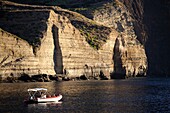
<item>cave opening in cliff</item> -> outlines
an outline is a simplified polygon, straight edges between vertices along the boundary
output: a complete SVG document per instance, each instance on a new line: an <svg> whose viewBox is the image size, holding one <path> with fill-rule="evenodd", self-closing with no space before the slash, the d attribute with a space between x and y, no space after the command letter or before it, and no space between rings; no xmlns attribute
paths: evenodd
<svg viewBox="0 0 170 113"><path fill-rule="evenodd" d="M63 64L62 53L59 43L58 28L54 25L52 26L52 30L54 45L54 52L53 56L54 64L54 69L57 75L58 74L63 74Z"/></svg>

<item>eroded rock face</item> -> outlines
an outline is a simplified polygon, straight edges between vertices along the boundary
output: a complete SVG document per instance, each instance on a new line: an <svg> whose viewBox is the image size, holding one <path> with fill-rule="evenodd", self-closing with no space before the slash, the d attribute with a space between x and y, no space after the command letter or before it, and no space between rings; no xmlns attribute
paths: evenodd
<svg viewBox="0 0 170 113"><path fill-rule="evenodd" d="M117 36L118 35L116 31L114 30L111 32L106 43L99 49L101 50L96 50L90 46L82 35L81 35L79 30L77 29L72 25L67 17L64 17L53 12L50 16L49 20L52 27L55 39L57 45L56 46L57 53L56 54L56 61L57 61L61 63L57 64L56 62L58 73L62 73L62 70L66 70L67 75L71 77L78 77L82 75L86 75L86 76L90 77L98 76L101 70L103 71L106 76L110 78L110 74L113 70L113 63L112 59L114 43ZM61 57L57 56L61 54ZM59 19L57 21L56 17L57 18Z"/></svg>
<svg viewBox="0 0 170 113"><path fill-rule="evenodd" d="M116 40L114 48L113 60L115 65L114 66L114 73L118 76L122 76L123 78L125 74L127 77L132 76L141 76L146 75L147 67L147 58L145 53L145 49L141 42L138 40L138 36L136 31L135 30L135 26L136 22L134 18L122 2L116 1L117 2L110 3L103 6L98 10L95 10L93 19L97 22L104 25L115 28L119 33L119 35ZM113 77L115 76L114 74Z"/></svg>
<svg viewBox="0 0 170 113"><path fill-rule="evenodd" d="M117 36L117 32L113 30L112 31L109 36L106 44L103 45L101 49L97 51L88 44L85 39L80 33L79 30L74 27L71 23L68 18L54 12L50 10L47 11L24 11L10 12L10 15L5 15L7 16L3 18L9 18L8 16L12 17L12 15L16 16L15 18L20 17L20 19L13 22L11 19L7 21L5 19L1 21L1 26L5 29L15 34L19 33L20 37L24 37L23 39L28 40L26 41L22 40L29 46L22 46L22 42L17 45L21 45L20 51L24 57L25 64L24 64L17 70L15 75L24 73L31 74L63 74L63 70L66 69L68 77L78 77L82 75L89 77L99 76L101 69L105 75L110 79L110 73L113 72L113 62L112 60L114 43ZM6 69L10 70L10 73L2 72L1 75L5 74L9 75L15 72L11 71L13 67L9 67L5 66ZM11 40L11 44L5 44L12 46L15 50L15 41ZM36 37L35 36L34 30L43 34ZM37 15L39 15L37 19L35 17L34 21L28 20L32 18L31 17ZM28 55L25 55L25 51L28 51L27 48L30 49ZM30 65L29 61L30 58L34 59ZM10 29L12 26L18 27L15 29ZM40 27L43 25L39 21L43 22L45 27ZM0 38L5 41L4 35ZM2 53L5 58L5 49ZM33 73L28 73L31 72L34 70L36 71ZM9 37L9 40L13 38L13 37ZM24 18L25 15L28 18ZM24 32L28 34L28 37ZM36 64L33 67L32 64ZM14 67L15 71L17 69ZM27 69L24 68L27 66ZM17 28L21 28L17 30ZM30 25L37 25L33 26ZM28 27L23 27L26 26Z"/></svg>
<svg viewBox="0 0 170 113"><path fill-rule="evenodd" d="M0 74L2 78L1 79L3 80L9 76L10 77L16 77L20 75L18 74L25 73L32 74L36 73L38 65L38 59L35 58L33 52L32 47L25 41L16 36L9 33L1 29L0 30L0 43L1 47L0 52Z"/></svg>
<svg viewBox="0 0 170 113"><path fill-rule="evenodd" d="M47 11L42 12L40 11L21 11L15 12L9 12L1 18L0 24L2 28L14 34L16 34L14 35L10 34L3 30L1 30L1 35L0 39L2 44L1 47L5 49L1 49L1 54L0 58L2 63L0 69L0 75L4 75L3 78L9 76L18 77L22 75L23 74L35 75L42 74L54 75L55 74L53 58L53 53L54 49L53 38L51 31L51 28L47 27L47 23L46 23L50 13ZM23 38L20 38L16 36L16 35L17 35Z"/></svg>
<svg viewBox="0 0 170 113"><path fill-rule="evenodd" d="M7 9L2 14L3 18L0 19L0 27L8 32L13 33L8 37L1 32L1 39L4 44L6 39L11 41L9 44L1 45L4 48L7 46L11 47L9 49L13 51L11 56L10 52L6 55L7 48L2 50L1 60L0 62L5 63L4 60L8 59L8 56L10 56L14 59L12 59L13 66L4 65L4 67L0 67L1 71L1 75L6 76L18 76L26 73L30 75L45 74L51 75L58 74L64 74L71 78L80 77L84 76L86 78L96 78L100 76L105 79L105 76L110 79L110 74L114 72L113 78L120 77L138 76L142 76L146 74L147 64L147 59L145 53L144 47L138 40L134 30L133 22L134 22L129 12L127 12L125 7L119 4L115 6L112 4L111 6L104 8L106 10L96 10L93 21L84 17L77 13L72 12L56 7L30 6L28 5L24 6L20 5L14 6L6 5ZM89 26L90 23L94 26L100 26L93 29L99 31L96 33L99 33L101 26L104 26L105 30L109 29L109 32L102 32L101 31L101 35L95 35L95 41L100 37L101 47L96 49L89 44L87 40L89 34L85 37L82 33L80 28L76 26L75 22L82 21ZM20 44L12 34L19 36ZM13 62L13 61L17 60L21 65L17 66L18 62ZM93 43L93 36L89 36L92 41ZM107 33L107 35L103 34L102 33ZM16 46L16 42L19 47ZM88 28L84 30L88 30Z"/></svg>

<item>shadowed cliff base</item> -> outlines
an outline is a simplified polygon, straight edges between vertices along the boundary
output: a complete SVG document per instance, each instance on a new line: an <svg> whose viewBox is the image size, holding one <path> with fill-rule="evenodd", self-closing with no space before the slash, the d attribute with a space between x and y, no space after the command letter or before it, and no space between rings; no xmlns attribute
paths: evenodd
<svg viewBox="0 0 170 113"><path fill-rule="evenodd" d="M125 74L119 73L111 73L110 77L111 75L111 79L123 79L128 78Z"/></svg>

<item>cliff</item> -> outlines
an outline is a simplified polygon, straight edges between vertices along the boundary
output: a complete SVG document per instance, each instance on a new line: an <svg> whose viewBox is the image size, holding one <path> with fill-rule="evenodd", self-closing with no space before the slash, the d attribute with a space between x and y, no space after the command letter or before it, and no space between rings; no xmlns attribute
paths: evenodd
<svg viewBox="0 0 170 113"><path fill-rule="evenodd" d="M140 34L145 34L144 28L143 30L142 28L143 32L138 32L136 31L140 31L139 27L141 23L139 23L139 19L138 21L133 14L133 12L129 12L129 8L125 6L123 2L117 0L113 2L109 2L103 5L98 5L98 8L91 11L92 13L92 19L97 22L101 24L105 25L109 27L113 27L117 31L119 32L119 35L116 40L114 48L114 56L113 54L114 60L114 68L115 74L119 76L122 75L122 71L123 72L128 76L143 76L147 70L147 60L143 43L144 43L143 39L147 37L146 36ZM140 14L143 11L139 11Z"/></svg>
<svg viewBox="0 0 170 113"><path fill-rule="evenodd" d="M131 76L142 76L146 75L147 67L147 60L144 47L136 34L134 25L135 21L124 5L119 2L112 2L107 3L103 2L98 5L98 8L90 9L87 14L91 13L93 15L88 18L78 13L55 6L46 6L24 5L3 1L1 3L1 10L0 27L3 29L0 36L1 42L1 53L0 59L1 63L0 72L2 79L9 76L13 76L18 77L24 74L27 74L31 76L41 74L46 74L50 75L59 74L66 74L70 78L80 77L83 75L88 78L96 78L102 75L106 76L108 78L123 78ZM9 43L4 43L9 39Z"/></svg>
<svg viewBox="0 0 170 113"><path fill-rule="evenodd" d="M47 37L48 34L40 35L34 33L37 31L42 33L44 29L41 28L42 24L38 24L42 22L38 21L37 20L37 24L36 21L35 17L33 22L31 17L29 18L28 14L32 12L23 12L17 11L19 12L12 12L8 13L9 18L10 16L15 17L15 22L7 20L6 19L8 18L3 18L1 21L1 25L9 28L8 30L17 34L22 34L17 36L23 36L22 38L20 38L3 30L1 30L1 38L0 36L1 44L1 53L0 60L1 62L0 75L3 75L2 79L9 76L15 77L19 77L23 74L35 75L42 74L55 74L54 68L53 55L53 51L50 50L54 48L53 41L52 37ZM45 40L41 40L42 45L41 46L41 47L37 45L41 42L36 40L37 39L36 35L41 36ZM25 21L30 21L28 20L31 19L31 22L26 23L22 21L22 17L26 19ZM39 25L41 26L39 30L34 26ZM34 12L35 15L40 14L40 12ZM24 17L24 13L27 13L27 18ZM21 16L17 19L16 16ZM30 44L31 40L34 43ZM7 22L9 23L7 25L6 21ZM28 36L24 37L24 35ZM46 14L42 15L45 16L45 15ZM31 38L34 37L34 39Z"/></svg>
<svg viewBox="0 0 170 113"><path fill-rule="evenodd" d="M168 0L120 0L128 9L136 20L136 24L135 26L136 32L139 38L139 41L142 42L145 47L147 57L148 61L148 68L147 75L150 76L156 76L165 77L170 76L169 65L170 65L169 60L169 42L170 44L169 35L170 23L169 19L170 15L170 1Z"/></svg>

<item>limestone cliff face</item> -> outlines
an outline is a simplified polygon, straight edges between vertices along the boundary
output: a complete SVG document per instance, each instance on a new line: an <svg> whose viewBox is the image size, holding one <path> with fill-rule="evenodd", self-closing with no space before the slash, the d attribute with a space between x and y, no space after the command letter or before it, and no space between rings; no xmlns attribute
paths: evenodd
<svg viewBox="0 0 170 113"><path fill-rule="evenodd" d="M54 42L55 47L54 52L54 58L56 73L60 74L63 73L63 70L66 70L69 77L78 77L82 75L86 75L88 77L93 76L98 76L101 70L108 77L110 77L110 73L113 72L113 60L112 62L113 49L114 43L117 36L117 32L113 30L110 34L108 38L107 43L105 44L97 51L89 45L85 39L81 34L81 33L77 28L73 26L68 18L55 13L56 12L51 11L50 16L48 22L49 20L48 26L50 27L51 26Z"/></svg>
<svg viewBox="0 0 170 113"><path fill-rule="evenodd" d="M106 26L115 28L119 33L119 35L116 40L114 48L113 61L114 59L114 71L118 76L126 74L128 76L141 76L146 74L147 68L147 58L145 53L145 49L142 43L144 43L143 39L142 41L138 40L141 39L147 38L145 37L140 35L136 32L137 28L135 27L140 25L136 23L135 16L133 15L132 14L122 2L118 1L113 1L115 2L110 2L103 5L99 8L93 11L93 20L95 20L97 22ZM139 11L137 14L142 12Z"/></svg>
<svg viewBox="0 0 170 113"><path fill-rule="evenodd" d="M0 43L1 47L0 52L0 74L2 78L0 79L2 79L6 76L13 76L15 72L15 74L17 74L25 71L30 70L30 66L29 66L30 64L32 68L34 68L36 64L35 65L31 62L31 58L33 58L32 49L30 45L25 41L16 36L9 33L1 29L0 30ZM25 59L29 59L30 62L25 62ZM36 60L34 59L32 59L32 61L36 63ZM26 68L23 67L23 65L27 65ZM25 48L27 49L24 49Z"/></svg>
<svg viewBox="0 0 170 113"><path fill-rule="evenodd" d="M98 77L102 73L109 78L111 73L113 78L118 78L128 76L143 76L146 74L147 66L147 59L145 53L144 47L138 39L136 33L134 29L134 22L130 12L127 11L125 6L120 3L118 4L113 3L108 5L101 5L101 10L95 10L93 16L93 20L87 18L77 13L59 8L60 7L39 6L23 5L4 2L3 1L2 18L0 18L0 27L6 31L13 33L8 37L1 32L0 39L2 42L1 47L3 48L0 56L1 60L1 70L0 74L7 76L17 76L26 73L30 75L43 74L47 74L51 75L58 74L65 74L69 77L80 77L82 74L89 78L92 77ZM6 39L10 40L10 44L4 43ZM7 61L8 62L14 63L10 65L5 65ZM14 34L21 38L14 38L16 37L13 34ZM9 45L10 49L5 47ZM10 50L13 50L12 54L11 55ZM18 44L18 39L21 41ZM6 51L10 51L7 54ZM13 58L9 58L10 55ZM5 71L9 69L9 72ZM18 45L16 47L16 42Z"/></svg>
<svg viewBox="0 0 170 113"><path fill-rule="evenodd" d="M36 46L30 45L29 41L36 41L36 38L40 38L34 36L39 34L34 34L34 30L35 30L36 33L36 30L40 32L41 26L40 29L34 29L34 23L35 25L36 23L34 20L32 23L28 20L31 19L30 14L32 17L35 13L35 15L40 14L40 12L28 12L22 11L20 12L12 12L7 16L15 17L15 21L14 22L3 20L1 20L1 25L8 25L4 28L9 31L16 34L18 33L23 39L22 39L3 30L1 30L0 41L1 39L1 54L0 59L1 57L1 62L0 75L4 75L17 77L25 73L26 74L32 75L43 74L55 74L54 68L53 55L53 51L50 50L54 48L52 35L47 32L43 34L45 35L41 35L42 40L35 43L32 43L37 45ZM38 45L41 41L41 46L38 46L37 43ZM23 17L27 14L27 18ZM28 21L28 22L28 23L22 22L24 21ZM22 36L22 34L27 36L26 37ZM16 17L20 17L18 19L18 21ZM38 21L37 25L40 22ZM47 28L48 32L49 28ZM6 28L8 27L9 29Z"/></svg>
<svg viewBox="0 0 170 113"><path fill-rule="evenodd" d="M56 13L52 10L38 11L27 10L27 11L8 12L8 15L3 16L6 18L1 20L1 25L4 29L16 34L18 33L18 36L22 37L23 43L25 42L30 48L25 47L21 47L20 51L23 57L24 64L17 70L15 69L19 67L14 67L15 71L11 71L12 67L5 66L5 69L3 68L0 70L10 70L8 74L6 71L1 71L1 75L2 74L17 76L26 73L31 75L36 74L62 74L64 69L67 71L67 77L78 77L82 75L86 75L88 77L98 77L101 71L110 79L110 73L113 72L113 59L112 61L113 53L113 48L115 40L118 34L113 29L108 38L107 43L102 46L98 51L90 46L85 39L81 34L80 31L73 26L68 18ZM3 55L2 62L6 54L6 50L2 50L2 57ZM12 39L9 45L15 47L15 43ZM31 64L28 66L30 57L33 59ZM14 22L9 18L14 17L16 18ZM6 36L5 38L2 34L1 39L5 41ZM25 55L25 51L29 51L29 52L28 55ZM38 17L31 21L33 16ZM16 29L10 29L12 25ZM11 48L14 53L17 54L13 49ZM39 33L41 35L34 36ZM22 46L22 41L21 44L17 44ZM27 18L23 17L27 16ZM38 33L34 33L37 31ZM13 37L9 37L9 39ZM8 18L8 20L5 19Z"/></svg>
<svg viewBox="0 0 170 113"><path fill-rule="evenodd" d="M40 62L40 59L33 54L33 50L31 46L27 42L20 38L1 29L0 32L0 47L1 45L0 54L0 70L1 80L5 79L8 77L18 77L22 75L20 74L27 74L31 75L40 74L41 69L42 70ZM44 68L43 71L45 71ZM50 71L49 75L51 73ZM46 73L48 72L43 72Z"/></svg>
<svg viewBox="0 0 170 113"><path fill-rule="evenodd" d="M134 26L134 30L137 36L137 38L140 42L140 43L144 45L145 44L148 37L148 35L146 31L146 25L144 23L144 15L145 11L144 10L145 6L144 4L144 0L119 0L121 3L125 5L127 9L130 13L131 18L132 16Z"/></svg>

